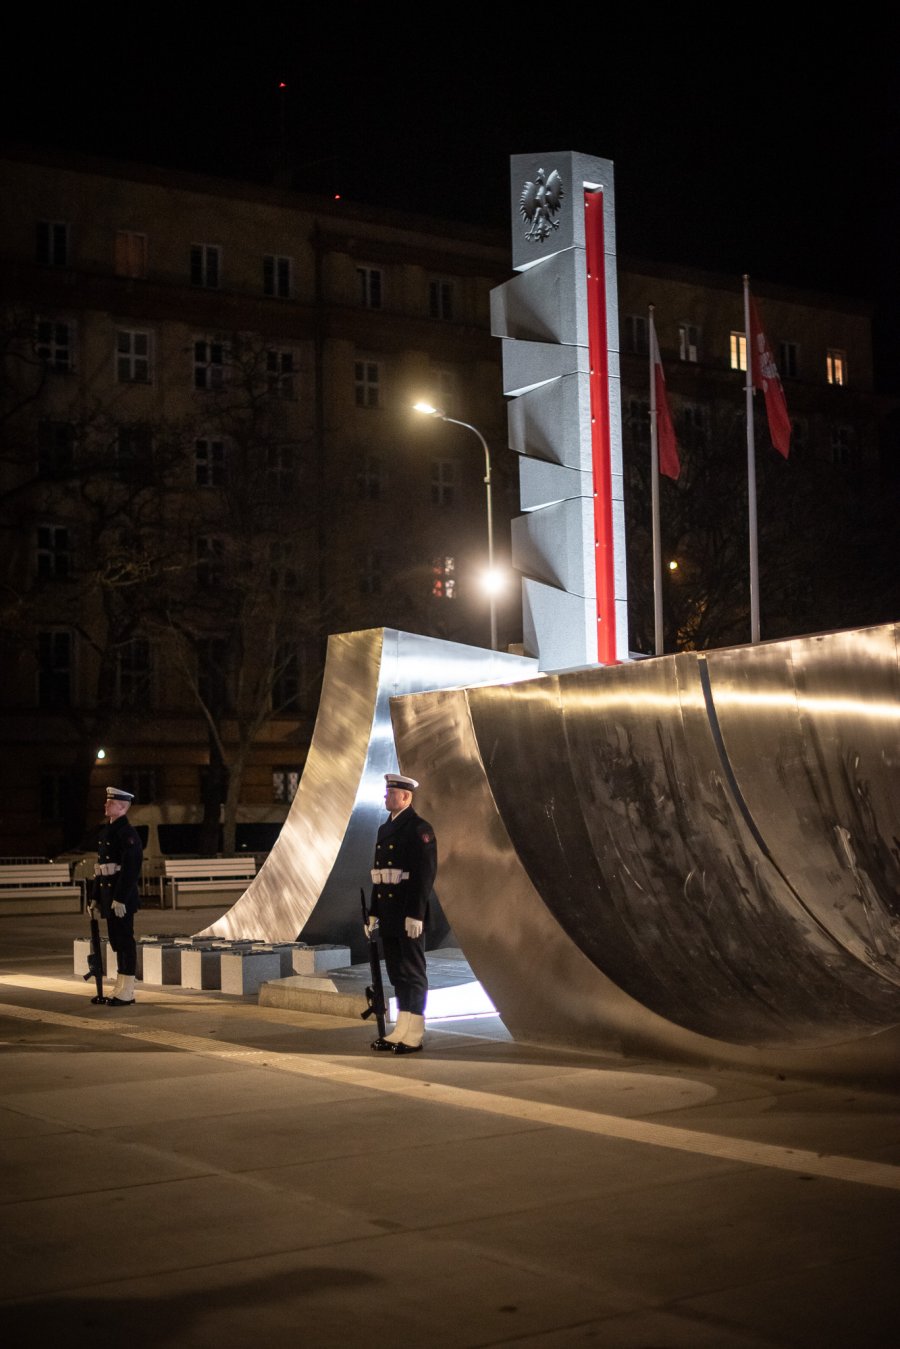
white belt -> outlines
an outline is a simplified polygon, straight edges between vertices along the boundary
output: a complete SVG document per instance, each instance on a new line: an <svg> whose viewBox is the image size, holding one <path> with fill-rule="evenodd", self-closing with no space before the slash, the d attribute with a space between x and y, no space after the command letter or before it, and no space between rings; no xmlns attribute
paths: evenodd
<svg viewBox="0 0 900 1349"><path fill-rule="evenodd" d="M113 875L117 873L121 870L120 864L110 863L96 863L94 869L94 875L103 877Z"/></svg>
<svg viewBox="0 0 900 1349"><path fill-rule="evenodd" d="M370 871L373 884L394 884L410 878L410 873L399 870L395 868L374 868Z"/></svg>

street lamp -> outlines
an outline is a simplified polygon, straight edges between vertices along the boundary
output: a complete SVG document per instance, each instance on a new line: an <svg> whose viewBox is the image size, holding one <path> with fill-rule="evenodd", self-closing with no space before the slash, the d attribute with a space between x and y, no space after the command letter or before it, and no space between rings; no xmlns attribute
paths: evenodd
<svg viewBox="0 0 900 1349"><path fill-rule="evenodd" d="M435 417L447 423L458 425L473 432L478 438L483 448L485 459L485 475L484 480L486 492L488 548L488 575L486 579L490 608L491 650L497 650L496 594L500 586L494 568L491 484L491 464L488 446L482 433L474 426L446 415L443 411L424 401L414 403L414 410L425 415Z"/></svg>

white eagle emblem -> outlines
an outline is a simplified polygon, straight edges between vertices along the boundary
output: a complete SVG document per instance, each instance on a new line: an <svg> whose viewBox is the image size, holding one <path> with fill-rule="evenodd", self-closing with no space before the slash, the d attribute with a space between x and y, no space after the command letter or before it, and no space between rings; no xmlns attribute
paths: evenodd
<svg viewBox="0 0 900 1349"><path fill-rule="evenodd" d="M541 167L537 173L535 182L527 181L520 196L520 209L523 216L531 224L525 235L526 240L540 243L548 236L551 230L558 228L559 222L553 218L561 208L562 199L564 195L561 177L555 169L547 176Z"/></svg>

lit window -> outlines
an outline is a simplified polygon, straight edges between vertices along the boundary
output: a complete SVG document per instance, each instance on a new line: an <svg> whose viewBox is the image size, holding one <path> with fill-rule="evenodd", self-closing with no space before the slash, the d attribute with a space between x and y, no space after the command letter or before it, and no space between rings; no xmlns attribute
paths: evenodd
<svg viewBox="0 0 900 1349"><path fill-rule="evenodd" d="M292 259L288 257L272 255L265 255L263 268L264 295L282 298L290 298L292 285Z"/></svg>
<svg viewBox="0 0 900 1349"><path fill-rule="evenodd" d="M129 278L144 278L147 273L147 238L146 234L127 231L118 231L115 240L115 271L117 275Z"/></svg>
<svg viewBox="0 0 900 1349"><path fill-rule="evenodd" d="M732 370L747 371L746 336L744 332L731 331L730 336L730 367Z"/></svg>
<svg viewBox="0 0 900 1349"><path fill-rule="evenodd" d="M203 244L192 244L190 251L190 279L192 285L207 288L218 288L220 276L220 250L218 246Z"/></svg>
<svg viewBox="0 0 900 1349"><path fill-rule="evenodd" d="M846 352L829 348L826 359L827 379L829 384L839 386L845 385L847 381L846 368Z"/></svg>
<svg viewBox="0 0 900 1349"><path fill-rule="evenodd" d="M681 361L695 363L699 361L700 339L700 328L696 325L684 322L679 324L679 357Z"/></svg>
<svg viewBox="0 0 900 1349"><path fill-rule="evenodd" d="M117 380L121 383L150 383L152 371L152 341L150 332L131 330L119 330L117 334L116 351L116 362Z"/></svg>
<svg viewBox="0 0 900 1349"><path fill-rule="evenodd" d="M359 286L360 303L364 307L372 309L380 309L382 305L382 271L376 268L368 267L356 267Z"/></svg>
<svg viewBox="0 0 900 1349"><path fill-rule="evenodd" d="M354 366L355 402L357 407L376 408L380 406L380 368L377 362L362 360L357 360Z"/></svg>
<svg viewBox="0 0 900 1349"><path fill-rule="evenodd" d="M273 801L283 803L290 803L294 798L298 789L302 771L300 768L293 769L275 769L272 774L273 788Z"/></svg>

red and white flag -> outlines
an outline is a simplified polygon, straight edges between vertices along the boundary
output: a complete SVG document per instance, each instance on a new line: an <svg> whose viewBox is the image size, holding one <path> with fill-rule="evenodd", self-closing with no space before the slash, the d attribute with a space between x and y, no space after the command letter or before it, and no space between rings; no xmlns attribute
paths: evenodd
<svg viewBox="0 0 900 1349"><path fill-rule="evenodd" d="M763 391L771 441L776 450L786 458L788 457L791 437L791 426L782 385L772 353L762 328L754 298L749 294L751 365L751 379L754 388Z"/></svg>
<svg viewBox="0 0 900 1349"><path fill-rule="evenodd" d="M661 361L655 329L655 324L651 314L650 321L650 334L657 426L658 462L660 473L677 480L680 474L680 462L674 428L667 400L665 378Z"/></svg>

